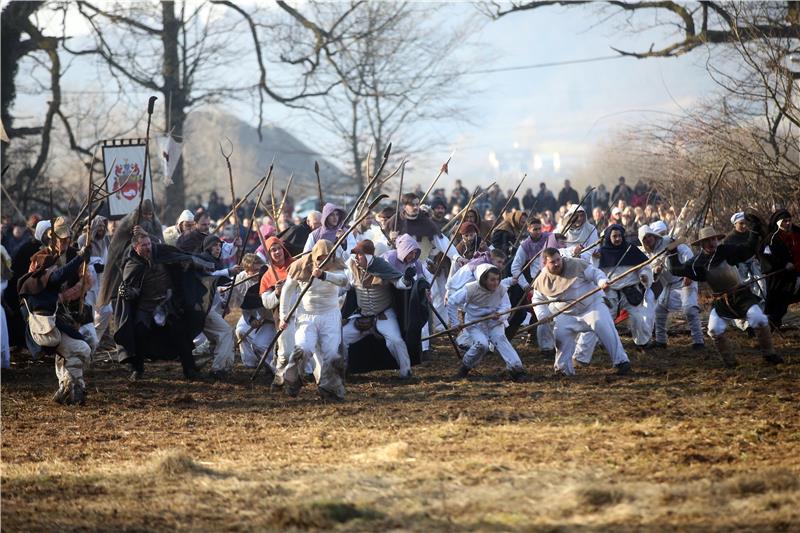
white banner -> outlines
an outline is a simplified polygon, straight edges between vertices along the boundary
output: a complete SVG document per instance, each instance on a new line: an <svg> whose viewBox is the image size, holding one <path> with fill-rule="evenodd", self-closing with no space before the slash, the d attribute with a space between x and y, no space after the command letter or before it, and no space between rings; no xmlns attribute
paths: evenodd
<svg viewBox="0 0 800 533"><path fill-rule="evenodd" d="M165 186L169 186L173 183L172 176L181 157L182 147L182 143L177 142L170 136L165 136L157 138L157 142L159 147L162 166L164 173L163 177Z"/></svg>
<svg viewBox="0 0 800 533"><path fill-rule="evenodd" d="M115 145L103 146L103 156L105 173L110 176L106 183L107 192L117 191L108 198L110 216L115 217L125 215L138 208L140 192L143 181L142 177L145 155L145 144L126 144L124 145ZM145 190L145 198L152 200L153 194L151 171L150 165L147 167L147 186Z"/></svg>

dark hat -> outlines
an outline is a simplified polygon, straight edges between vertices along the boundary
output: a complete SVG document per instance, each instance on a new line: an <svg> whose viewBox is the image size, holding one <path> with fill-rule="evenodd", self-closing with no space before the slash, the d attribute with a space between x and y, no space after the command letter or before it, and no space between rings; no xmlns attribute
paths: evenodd
<svg viewBox="0 0 800 533"><path fill-rule="evenodd" d="M375 255L375 247L373 241L366 239L359 242L353 247L352 252L354 254L360 253L366 255Z"/></svg>

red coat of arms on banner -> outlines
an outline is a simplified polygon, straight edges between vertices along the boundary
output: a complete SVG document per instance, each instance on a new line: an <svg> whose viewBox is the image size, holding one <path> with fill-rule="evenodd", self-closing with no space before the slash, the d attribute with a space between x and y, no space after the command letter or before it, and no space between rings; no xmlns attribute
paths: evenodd
<svg viewBox="0 0 800 533"><path fill-rule="evenodd" d="M127 159L121 164L117 164L114 169L114 175L113 190L121 189L114 193L117 199L123 198L130 201L136 198L139 194L142 181L141 170L138 163L130 163Z"/></svg>

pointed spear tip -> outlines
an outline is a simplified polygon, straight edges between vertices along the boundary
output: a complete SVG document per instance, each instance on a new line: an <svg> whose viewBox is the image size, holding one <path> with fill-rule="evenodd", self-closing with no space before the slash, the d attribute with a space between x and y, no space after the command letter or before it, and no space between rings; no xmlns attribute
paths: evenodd
<svg viewBox="0 0 800 533"><path fill-rule="evenodd" d="M389 142L386 149L384 153L384 159L387 159L389 156L391 152L392 146L392 142Z"/></svg>
<svg viewBox="0 0 800 533"><path fill-rule="evenodd" d="M319 173L320 169L320 167L318 161L315 160L314 165L314 169L316 173Z"/></svg>

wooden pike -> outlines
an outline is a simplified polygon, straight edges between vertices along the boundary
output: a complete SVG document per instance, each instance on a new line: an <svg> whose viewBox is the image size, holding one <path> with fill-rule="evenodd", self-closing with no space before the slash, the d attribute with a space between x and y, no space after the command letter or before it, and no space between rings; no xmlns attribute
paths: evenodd
<svg viewBox="0 0 800 533"><path fill-rule="evenodd" d="M449 164L451 160L455 153L455 149L443 164L440 169L437 175L423 196L420 200L420 204L424 203L425 200L433 189L439 179L443 173L448 174L449 172Z"/></svg>
<svg viewBox="0 0 800 533"><path fill-rule="evenodd" d="M521 180L518 184L513 194L509 197L492 225L489 229L487 233L483 238L484 242L488 242L491 237L492 233L497 226L500 222L506 210L517 193L522 184L525 180L527 176L525 172Z"/></svg>
<svg viewBox="0 0 800 533"><path fill-rule="evenodd" d="M555 313L524 327L519 329L517 333L526 332L541 324L551 321L556 317L574 307L582 301L602 290L599 286L572 301L567 305ZM614 277L608 281L608 287L622 279L631 273L635 272L651 263L661 256L675 249L682 240L671 244L666 248L640 264L635 265L625 271L618 276Z"/></svg>
<svg viewBox="0 0 800 533"><path fill-rule="evenodd" d="M256 183L246 195L235 204L232 208L221 220L227 220L247 199L254 192L258 186L262 184L266 178L266 176L264 176ZM215 234L219 232L222 228L223 224L219 224L210 234ZM267 212L269 211L265 209Z"/></svg>
<svg viewBox="0 0 800 533"><path fill-rule="evenodd" d="M340 235L334 244L331 251L320 264L317 268L322 268L336 255L338 248L352 232L361 220L366 217L366 213L364 213ZM277 342L284 330L279 328L275 336L260 358L259 362L250 379L251 383L255 380L264 364L268 355L274 348ZM313 284L315 278L312 277L300 293L291 309L286 314L286 321L291 320L302 301L303 298ZM385 198L389 197L386 195L380 195L371 202L369 207L372 208Z"/></svg>

